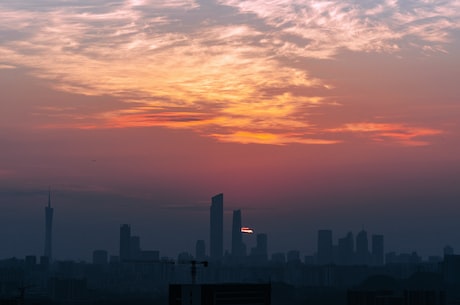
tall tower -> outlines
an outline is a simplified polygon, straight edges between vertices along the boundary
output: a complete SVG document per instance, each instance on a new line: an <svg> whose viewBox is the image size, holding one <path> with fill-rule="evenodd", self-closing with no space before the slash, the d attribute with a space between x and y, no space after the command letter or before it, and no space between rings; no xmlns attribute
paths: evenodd
<svg viewBox="0 0 460 305"><path fill-rule="evenodd" d="M354 262L354 240L352 232L350 232L344 237L339 239L338 242L338 263L341 265L352 265Z"/></svg>
<svg viewBox="0 0 460 305"><path fill-rule="evenodd" d="M372 236L372 252L373 264L376 265L380 266L384 264L384 236L379 234L375 234L373 235Z"/></svg>
<svg viewBox="0 0 460 305"><path fill-rule="evenodd" d="M120 234L119 251L120 261L122 262L130 259L131 257L131 232L130 225L126 224L122 224L120 228Z"/></svg>
<svg viewBox="0 0 460 305"><path fill-rule="evenodd" d="M268 255L267 238L267 234L263 233L259 233L261 234L257 234L257 244L256 244L258 259L262 262L266 262L268 259Z"/></svg>
<svg viewBox="0 0 460 305"><path fill-rule="evenodd" d="M360 264L365 265L369 264L369 256L370 256L368 244L368 239L367 232L363 230L357 234L356 239L356 255L357 263Z"/></svg>
<svg viewBox="0 0 460 305"><path fill-rule="evenodd" d="M212 203L210 209L210 258L213 260L221 260L223 253L223 194L221 193L212 197Z"/></svg>
<svg viewBox="0 0 460 305"><path fill-rule="evenodd" d="M48 199L48 205L45 209L45 241L44 252L44 256L47 257L49 262L51 262L52 258L52 229L53 213L53 209L51 206L51 192L49 188Z"/></svg>
<svg viewBox="0 0 460 305"><path fill-rule="evenodd" d="M201 261L206 259L206 255L205 242L204 240L197 240L196 243L196 250L195 259Z"/></svg>
<svg viewBox="0 0 460 305"><path fill-rule="evenodd" d="M231 252L232 256L236 257L240 257L244 256L244 248L242 239L241 226L242 228L241 210L234 210L233 212L232 233L232 247Z"/></svg>
<svg viewBox="0 0 460 305"><path fill-rule="evenodd" d="M318 232L317 247L317 258L318 264L322 265L329 264L333 263L333 250L332 235L332 231L330 230L319 230Z"/></svg>

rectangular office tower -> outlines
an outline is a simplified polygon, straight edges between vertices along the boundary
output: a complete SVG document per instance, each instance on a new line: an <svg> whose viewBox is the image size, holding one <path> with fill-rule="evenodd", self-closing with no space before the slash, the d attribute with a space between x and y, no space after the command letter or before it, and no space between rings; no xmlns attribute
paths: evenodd
<svg viewBox="0 0 460 305"><path fill-rule="evenodd" d="M223 195L222 193L212 197L212 203L210 209L210 259L215 261L216 260L221 260L223 253Z"/></svg>
<svg viewBox="0 0 460 305"><path fill-rule="evenodd" d="M319 265L322 265L329 264L333 263L333 252L332 235L332 231L330 230L319 230L318 232L317 247L317 261Z"/></svg>
<svg viewBox="0 0 460 305"><path fill-rule="evenodd" d="M384 264L384 237L383 235L379 235L375 234L377 235L372 235L372 257L373 265L377 265L380 266Z"/></svg>
<svg viewBox="0 0 460 305"><path fill-rule="evenodd" d="M120 228L119 252L119 257L121 262L131 259L131 232L130 225L126 224L122 224Z"/></svg>

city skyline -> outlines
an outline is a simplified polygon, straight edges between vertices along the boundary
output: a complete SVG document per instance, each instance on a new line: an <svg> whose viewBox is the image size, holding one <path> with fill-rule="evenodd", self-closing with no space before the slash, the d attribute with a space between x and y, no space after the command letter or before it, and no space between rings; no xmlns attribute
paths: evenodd
<svg viewBox="0 0 460 305"><path fill-rule="evenodd" d="M32 2L0 0L0 179L0 244L0 257L44 254L44 212L50 184L53 214L52 258L89 258L91 249L105 248L117 254L119 236L113 234L122 223L134 225L133 248L159 249L172 255L184 249L194 252L196 240L209 240L209 195L225 193L223 216L223 251L231 250L232 212L241 209L243 224L255 229L255 234L242 236L248 254L257 243L257 233L267 233L269 251L294 250L310 254L316 247L317 229L330 229L341 238L341 248L350 248L349 232L365 231L384 235L385 248L405 253L417 249L424 257L439 253L445 245L460 246L460 140L460 6L458 0L433 1L279 0L97 0Z"/></svg>
<svg viewBox="0 0 460 305"><path fill-rule="evenodd" d="M152 260L158 260L162 258L175 259L182 253L186 253L200 260L208 259L215 262L231 259L234 263L245 257L258 257L258 261L265 261L273 255L277 256L282 253L288 257L290 252L297 252L301 261L322 265L332 264L345 265L363 264L368 265L383 265L386 255L392 255L396 261L399 255L409 255L417 252L421 259L427 260L431 257L441 257L446 254L454 254L455 247L450 244L445 244L435 253L424 254L419 253L416 248L404 251L384 247L384 234L372 232L368 238L368 232L362 227L355 236L351 230L342 237L335 235L331 229L316 229L315 247L309 247L309 251L299 251L299 247L271 250L268 246L268 235L255 229L253 241L246 244L243 240L242 229L249 228L242 225L241 209L232 211L232 223L227 225L232 230L224 230L224 223L222 218L225 207L223 200L225 196L221 193L211 197L209 213L210 220L208 230L210 234L208 241L197 238L194 248L181 248L174 253L165 251L158 247L150 248L141 247L141 235L131 235L131 224L120 224L118 242L116 251L110 251L103 244L93 249L86 249L87 254L86 258L77 258L81 260L89 261L89 257L94 257L97 252L105 252L106 259L116 256L118 261L125 262L147 259ZM44 236L45 244L44 256L49 262L53 262L51 243L53 214L54 210L51 206L51 190L48 189L48 204L45 208ZM10 256L20 258L32 255L41 257L35 253L25 253L27 254ZM75 257L61 257L57 260L76 259ZM228 240L226 248L224 246L223 240ZM79 243L74 240L74 244L78 247ZM0 259L6 259L10 257L1 257ZM214 251L211 247L214 242Z"/></svg>

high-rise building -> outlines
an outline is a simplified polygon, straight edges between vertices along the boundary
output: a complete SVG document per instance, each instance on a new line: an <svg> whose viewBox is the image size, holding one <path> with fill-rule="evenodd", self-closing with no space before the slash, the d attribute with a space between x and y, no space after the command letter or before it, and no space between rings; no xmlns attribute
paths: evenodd
<svg viewBox="0 0 460 305"><path fill-rule="evenodd" d="M119 249L119 253L120 261L122 262L130 259L131 247L130 245L131 241L131 232L130 225L126 224L122 224L120 228L120 236Z"/></svg>
<svg viewBox="0 0 460 305"><path fill-rule="evenodd" d="M376 265L380 266L384 264L384 236L382 235L374 235L376 234L372 235L372 261L374 265Z"/></svg>
<svg viewBox="0 0 460 305"><path fill-rule="evenodd" d="M318 232L317 247L317 260L319 265L329 264L333 263L333 250L332 235L332 231L330 230L319 230Z"/></svg>
<svg viewBox="0 0 460 305"><path fill-rule="evenodd" d="M363 230L357 234L356 239L356 263L365 265L369 264L369 258L370 254L369 252L368 241L367 232Z"/></svg>
<svg viewBox="0 0 460 305"><path fill-rule="evenodd" d="M205 260L206 256L205 241L203 240L197 240L196 243L196 245L195 259L200 261Z"/></svg>
<svg viewBox="0 0 460 305"><path fill-rule="evenodd" d="M267 234L263 233L259 233L261 234L257 234L257 239L256 243L257 253L260 260L265 262L266 261L268 260L268 247Z"/></svg>
<svg viewBox="0 0 460 305"><path fill-rule="evenodd" d="M140 259L141 253L140 241L140 237L138 236L131 236L130 241L130 259Z"/></svg>
<svg viewBox="0 0 460 305"><path fill-rule="evenodd" d="M223 194L221 193L212 198L212 203L210 209L210 260L220 260L223 256Z"/></svg>
<svg viewBox="0 0 460 305"><path fill-rule="evenodd" d="M244 256L244 245L243 245L241 229L242 225L241 210L236 210L234 211L233 212L232 233L232 244L231 253L233 257L240 257Z"/></svg>
<svg viewBox="0 0 460 305"><path fill-rule="evenodd" d="M353 264L354 260L354 240L353 235L350 231L345 237L339 239L338 242L338 264L343 265L349 265Z"/></svg>
<svg viewBox="0 0 460 305"><path fill-rule="evenodd" d="M250 258L252 264L256 264L266 263L268 260L267 234L263 233L261 233L256 235L256 246L252 248L251 247Z"/></svg>
<svg viewBox="0 0 460 305"><path fill-rule="evenodd" d="M52 260L52 232L53 212L53 208L51 208L51 192L49 188L48 199L48 205L45 209L45 241L44 252L44 256L47 257L49 262L53 261Z"/></svg>

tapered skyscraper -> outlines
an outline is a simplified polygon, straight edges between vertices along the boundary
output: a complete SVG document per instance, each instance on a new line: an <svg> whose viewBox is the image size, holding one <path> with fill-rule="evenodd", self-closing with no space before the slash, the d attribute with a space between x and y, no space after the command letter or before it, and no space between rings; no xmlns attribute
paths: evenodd
<svg viewBox="0 0 460 305"><path fill-rule="evenodd" d="M212 197L212 202L210 210L210 258L213 260L220 260L223 255L223 195L222 193Z"/></svg>
<svg viewBox="0 0 460 305"><path fill-rule="evenodd" d="M53 208L51 208L51 193L49 189L48 200L48 205L45 209L45 239L44 256L48 258L49 261L53 260L52 259L52 230L53 212Z"/></svg>

